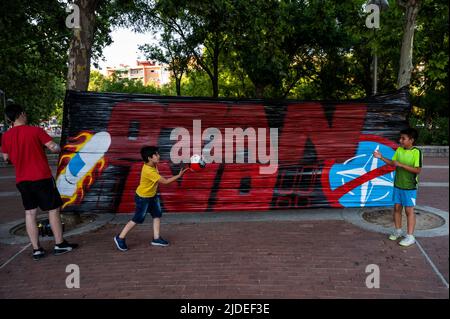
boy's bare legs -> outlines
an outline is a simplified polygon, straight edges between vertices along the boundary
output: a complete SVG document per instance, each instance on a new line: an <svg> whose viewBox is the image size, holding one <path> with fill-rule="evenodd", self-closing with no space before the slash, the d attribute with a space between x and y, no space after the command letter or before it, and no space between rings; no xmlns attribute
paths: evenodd
<svg viewBox="0 0 450 319"><path fill-rule="evenodd" d="M25 213L25 218L27 234L28 234L30 241L33 247L34 250L39 249L39 236L37 224L36 219L37 209L34 209L30 210L26 210Z"/></svg>
<svg viewBox="0 0 450 319"><path fill-rule="evenodd" d="M136 223L131 220L125 225L125 226L119 235L120 240L121 239L125 239L125 238L130 230L134 228L136 225Z"/></svg>
<svg viewBox="0 0 450 319"><path fill-rule="evenodd" d="M160 235L160 218L158 217L154 218L153 219L153 240L151 241L151 245L158 246L164 246L164 247L169 245L169 242L163 239Z"/></svg>
<svg viewBox="0 0 450 319"><path fill-rule="evenodd" d="M59 208L52 210L49 211L49 220L54 237L55 241L55 244L61 244L63 241L63 235L61 219L60 212Z"/></svg>
<svg viewBox="0 0 450 319"><path fill-rule="evenodd" d="M414 207L405 207L405 209L407 217L407 234L405 238L399 242L399 245L406 247L408 247L414 244L415 244L416 241L413 235L414 230L416 221L414 210Z"/></svg>
<svg viewBox="0 0 450 319"><path fill-rule="evenodd" d="M160 236L160 218L153 218L153 233L154 239L158 239Z"/></svg>
<svg viewBox="0 0 450 319"><path fill-rule="evenodd" d="M399 204L395 204L394 209L394 216L393 214L394 224L396 229L401 229L402 227L402 212L403 206Z"/></svg>
<svg viewBox="0 0 450 319"><path fill-rule="evenodd" d="M414 211L414 207L405 207L405 209L407 217L407 233L408 235L412 235L414 231L416 222L416 217Z"/></svg>

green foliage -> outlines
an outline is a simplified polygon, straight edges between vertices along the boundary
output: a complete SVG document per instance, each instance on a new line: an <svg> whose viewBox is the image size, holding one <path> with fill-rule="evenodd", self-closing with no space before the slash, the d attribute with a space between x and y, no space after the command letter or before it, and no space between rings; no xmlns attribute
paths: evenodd
<svg viewBox="0 0 450 319"><path fill-rule="evenodd" d="M203 96L211 96L211 82L209 78L205 73L198 70L190 71L189 76L183 78L181 83L182 87L183 95L188 96L200 97Z"/></svg>
<svg viewBox="0 0 450 319"><path fill-rule="evenodd" d="M186 62L191 60L194 61L193 67L203 70L208 76L211 82L211 92L213 97L217 97L219 93L218 82L219 76L218 72L219 62L219 56L227 44L228 40L228 26L232 17L229 0L193 0L189 1L169 0L147 1L143 0L139 0L139 5L144 7L143 11L150 14L152 17L144 16L139 16L133 21L139 25L137 29L159 30L164 30L164 34L177 35L176 45L180 44L184 49L182 56L186 56ZM179 83L179 77L176 82Z"/></svg>
<svg viewBox="0 0 450 319"><path fill-rule="evenodd" d="M106 77L99 72L95 70L91 72L90 81L88 91L105 92L111 92L134 93L155 94L159 95L163 90L159 88L151 85L144 85L142 81L135 79L120 78L118 74L114 73L111 77ZM171 91L166 89L165 93L172 93Z"/></svg>
<svg viewBox="0 0 450 319"><path fill-rule="evenodd" d="M190 58L190 54L184 45L182 40L173 33L169 28L166 27L160 39L159 45L152 45L148 44L138 47L145 55L147 59L156 61L162 64L167 64L176 82L176 87L177 95L181 95L181 87L180 83L182 78L188 71L188 65Z"/></svg>
<svg viewBox="0 0 450 319"><path fill-rule="evenodd" d="M34 124L55 114L60 120L62 116L62 106L65 92L69 43L72 33L65 23L67 15L66 9L67 1L53 0L29 0L25 1L9 0L1 0L0 7L0 89L6 93L7 98L23 105L27 112L29 121ZM112 24L117 23L115 19L125 10L124 1L101 0L97 16L95 39L92 53L94 62L100 58L103 47L111 43L109 34ZM0 102L0 111L3 115L2 105Z"/></svg>
<svg viewBox="0 0 450 319"><path fill-rule="evenodd" d="M57 0L32 0L26 1L3 0L0 4L0 62L0 89L6 93L7 98L23 105L27 112L30 123L38 123L40 119L46 118L55 113L57 108L61 106L64 95L64 79L66 72L66 66L69 31L64 24L66 12L60 5Z"/></svg>
<svg viewBox="0 0 450 319"><path fill-rule="evenodd" d="M410 122L410 126L415 128L418 130L419 136L417 143L417 145L449 145L449 117L436 117L430 122L425 121L423 118L415 116L411 116L409 122Z"/></svg>
<svg viewBox="0 0 450 319"><path fill-rule="evenodd" d="M380 29L369 29L364 25L367 14L363 10L364 0L335 1L329 0L308 1L304 0L194 0L190 1L170 0L144 0L122 1L100 0L96 13L97 21L93 56L94 62L101 58L101 49L110 42L110 30L114 25L128 26L137 31L158 31L162 37L158 46L141 46L147 58L168 64L173 76L172 82L162 87L144 86L140 81L123 79L117 77L105 78L98 72L92 72L89 90L169 95L208 96L247 98L346 99L366 97L372 93L372 65L374 53L378 58L378 92L388 92L396 89L405 12L394 1L390 1L389 9L381 12ZM33 122L51 115L61 115L65 83L68 44L71 34L64 24L66 15L64 2L57 0L33 0L23 1L3 0L0 5L0 89L17 102L24 104ZM449 89L448 72L449 33L448 0L422 0L414 36L413 69L410 88L412 104L424 110L420 116L411 117L411 124L421 129L421 142L432 144L448 144Z"/></svg>
<svg viewBox="0 0 450 319"><path fill-rule="evenodd" d="M425 109L425 120L428 121L435 117L449 117L449 82L448 78L449 46L449 28L448 1L442 0L428 0L423 2L418 18L418 24L415 39L414 64L415 66L412 79L413 99L414 105Z"/></svg>

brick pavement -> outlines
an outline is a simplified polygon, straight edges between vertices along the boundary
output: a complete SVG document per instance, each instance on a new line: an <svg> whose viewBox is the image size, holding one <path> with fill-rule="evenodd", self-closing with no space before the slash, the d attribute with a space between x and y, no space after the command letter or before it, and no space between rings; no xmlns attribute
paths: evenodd
<svg viewBox="0 0 450 319"><path fill-rule="evenodd" d="M169 248L150 247L151 224L144 224L133 231L128 240L131 251L124 253L119 252L113 247L112 236L120 230L121 225L108 224L96 231L70 238L82 245L76 252L57 257L51 255L38 262L31 260L29 248L0 270L0 298L280 298L449 298L448 291L417 246L405 249L386 239L384 235L363 230L345 222L336 220L283 222L274 220L269 222L236 222L163 224L163 235L173 242ZM419 238L422 247L448 282L449 278L449 237ZM448 187L422 187L419 192L419 203L448 211ZM2 207L0 223L23 218L19 196L0 197ZM65 266L71 263L79 264L81 272L81 289L67 289L65 285ZM380 289L368 289L365 285L365 267L369 264L378 264L381 272ZM448 181L448 170L436 169L425 169L420 181ZM21 249L23 245L0 245L0 265ZM0 179L1 191L11 191L15 181L10 179ZM448 165L448 159L425 159L425 165ZM10 168L1 168L0 177L15 174ZM51 242L44 242L44 247L51 250Z"/></svg>
<svg viewBox="0 0 450 319"><path fill-rule="evenodd" d="M120 230L120 225L108 225L92 233L74 238L82 246L75 252L58 257L49 256L38 262L33 261L27 253L23 253L0 271L0 298L240 298L449 298L448 291L430 267L417 247L405 249L388 240L381 234L367 232L341 221L289 222L274 222L246 222L203 224L198 223L163 225L163 234L172 241L172 246L165 248L150 246L151 228L148 224L143 225L130 235L128 242L130 250L124 253L116 250L112 241L112 236ZM72 263L79 264L81 275L81 289L67 289L65 285L65 266ZM368 289L365 285L365 267L369 264L377 264L381 270L380 289Z"/></svg>
<svg viewBox="0 0 450 319"><path fill-rule="evenodd" d="M417 203L423 206L429 206L443 210L449 212L449 187L420 187L418 192L418 196ZM420 182L449 182L449 170L441 168L430 168L424 167L420 176ZM448 158L424 158L424 166L449 166Z"/></svg>

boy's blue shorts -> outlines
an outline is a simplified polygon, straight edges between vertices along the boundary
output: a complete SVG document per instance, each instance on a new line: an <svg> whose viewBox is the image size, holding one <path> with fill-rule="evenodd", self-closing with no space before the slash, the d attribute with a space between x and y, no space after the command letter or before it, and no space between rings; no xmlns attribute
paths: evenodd
<svg viewBox="0 0 450 319"><path fill-rule="evenodd" d="M400 189L396 187L394 187L393 196L393 200L394 204L399 204L405 207L412 207L416 206L417 189L412 190L408 190Z"/></svg>
<svg viewBox="0 0 450 319"><path fill-rule="evenodd" d="M144 222L147 213L150 213L153 218L161 218L162 214L159 195L155 195L154 197L146 198L141 197L135 193L135 202L136 206L135 213L132 219L133 222L140 224Z"/></svg>

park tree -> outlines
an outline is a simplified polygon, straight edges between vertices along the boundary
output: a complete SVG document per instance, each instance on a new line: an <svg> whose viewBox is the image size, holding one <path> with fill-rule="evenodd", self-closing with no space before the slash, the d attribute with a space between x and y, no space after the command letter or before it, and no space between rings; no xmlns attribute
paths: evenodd
<svg viewBox="0 0 450 319"><path fill-rule="evenodd" d="M449 90L448 72L449 62L449 26L448 1L442 0L423 0L418 14L414 39L414 46L413 67L410 86L412 94L411 97L414 106L417 106L417 111L412 118L412 123L417 125L420 132L419 138L422 144L448 144Z"/></svg>
<svg viewBox="0 0 450 319"><path fill-rule="evenodd" d="M103 47L111 43L110 32L115 26L128 26L137 31L153 30L164 36L158 47L145 47L153 58L168 61L174 75L174 86L160 89L159 94L171 94L183 86L183 94L240 97L335 99L361 97L371 95L373 70L371 66L374 54L378 55L379 92L388 92L396 89L404 83L409 83L413 104L421 109L420 113L430 130L436 128L435 118L448 116L448 2L444 0L390 1L389 9L381 13L380 29L370 30L365 25L364 0L338 1L327 0L313 1L300 0L262 1L224 0L209 1L153 0L80 0L80 28L67 28L67 16L75 12L66 12L67 1L60 0L22 1L3 0L0 4L0 26L3 31L0 35L0 88L7 96L24 105L31 115L30 119L35 122L61 108L65 87L86 91L89 77L88 67L101 59ZM137 84L116 79L110 83L105 82L103 88L137 91L147 89ZM182 49L190 69L189 75L183 68ZM164 46L174 49L171 55Z"/></svg>
<svg viewBox="0 0 450 319"><path fill-rule="evenodd" d="M106 46L112 43L110 35L112 28L128 25L130 17L141 12L137 0L75 0L74 5L71 6L72 10L66 22L72 31L68 58L67 89L84 91L88 89L91 63L95 65L102 56L102 49Z"/></svg>
<svg viewBox="0 0 450 319"><path fill-rule="evenodd" d="M401 88L410 84L411 80L411 75L413 68L413 42L416 23L417 18L421 2L421 0L397 0L398 5L403 8L405 12L404 17L404 25L402 43L400 53L400 59L398 75L398 88Z"/></svg>
<svg viewBox="0 0 450 319"><path fill-rule="evenodd" d="M6 94L6 98L23 105L27 112L29 121L34 124L55 114L62 106L62 100L64 96L64 78L67 71L66 67L69 33L64 23L66 12L57 0L30 0L26 1L2 0L0 6L0 89ZM0 102L0 112L3 113L2 104Z"/></svg>
<svg viewBox="0 0 450 319"><path fill-rule="evenodd" d="M169 70L175 79L176 91L177 96L181 96L181 81L184 75L187 73L191 56L188 51L187 51L183 41L167 27L162 34L159 42L157 45L153 44L146 44L139 47L147 59L157 61L163 64L167 64L169 66Z"/></svg>
<svg viewBox="0 0 450 319"><path fill-rule="evenodd" d="M241 65L255 86L255 96L260 97L272 97L283 98L289 95L291 91L301 79L316 79L320 76L320 72L324 73L323 62L332 61L333 56L342 55L347 48L348 36L340 26L338 15L341 4L330 1L260 1L252 2L233 0L234 20L231 37L233 46L238 53Z"/></svg>
<svg viewBox="0 0 450 319"><path fill-rule="evenodd" d="M255 97L262 98L264 95L264 91L270 84L274 88L279 88L285 71L290 63L287 53L283 51L283 41L289 31L286 30L288 26L283 19L279 1L260 1L250 2L237 0L233 2L233 9L235 18L231 30L231 38L233 49L237 52L236 57L237 61L244 70L254 85L255 93Z"/></svg>
<svg viewBox="0 0 450 319"><path fill-rule="evenodd" d="M72 10L66 20L66 24L70 28L72 32L68 57L67 88L71 90L80 90L84 91L88 89L91 63L96 61L101 57L103 48L112 43L110 35L112 27L123 24L126 19L126 13L136 9L133 5L133 1L121 0L75 0L73 4L69 6Z"/></svg>
<svg viewBox="0 0 450 319"><path fill-rule="evenodd" d="M380 21L379 28L368 28L366 23L369 13L364 11L365 1L358 0L339 3L337 14L340 28L347 37L344 47L336 47L334 52L331 45L331 57L325 61L325 71L329 69L328 65L332 64L331 68L336 70L334 77L321 75L317 82L322 92L329 92L325 95L333 94L333 98L358 98L373 95L374 56L377 55L378 65L378 92L387 92L396 90L400 44L402 29L402 10L393 3L387 9L380 11Z"/></svg>
<svg viewBox="0 0 450 319"><path fill-rule="evenodd" d="M91 61L92 49L94 42L94 38L97 26L96 15L96 11L101 3L101 0L75 0L73 8L73 26L72 24L73 35L71 39L68 60L67 89L72 90L81 90L85 91L88 87Z"/></svg>
<svg viewBox="0 0 450 319"><path fill-rule="evenodd" d="M218 97L219 91L219 61L220 55L228 43L227 31L231 17L230 15L229 0L194 0L190 1L170 0L136 0L139 2L136 6L140 8L140 13L136 14L129 25L137 31L160 30L169 30L179 38L179 44L182 45L193 60L192 66L202 70L207 74L211 82L212 92L212 97Z"/></svg>

